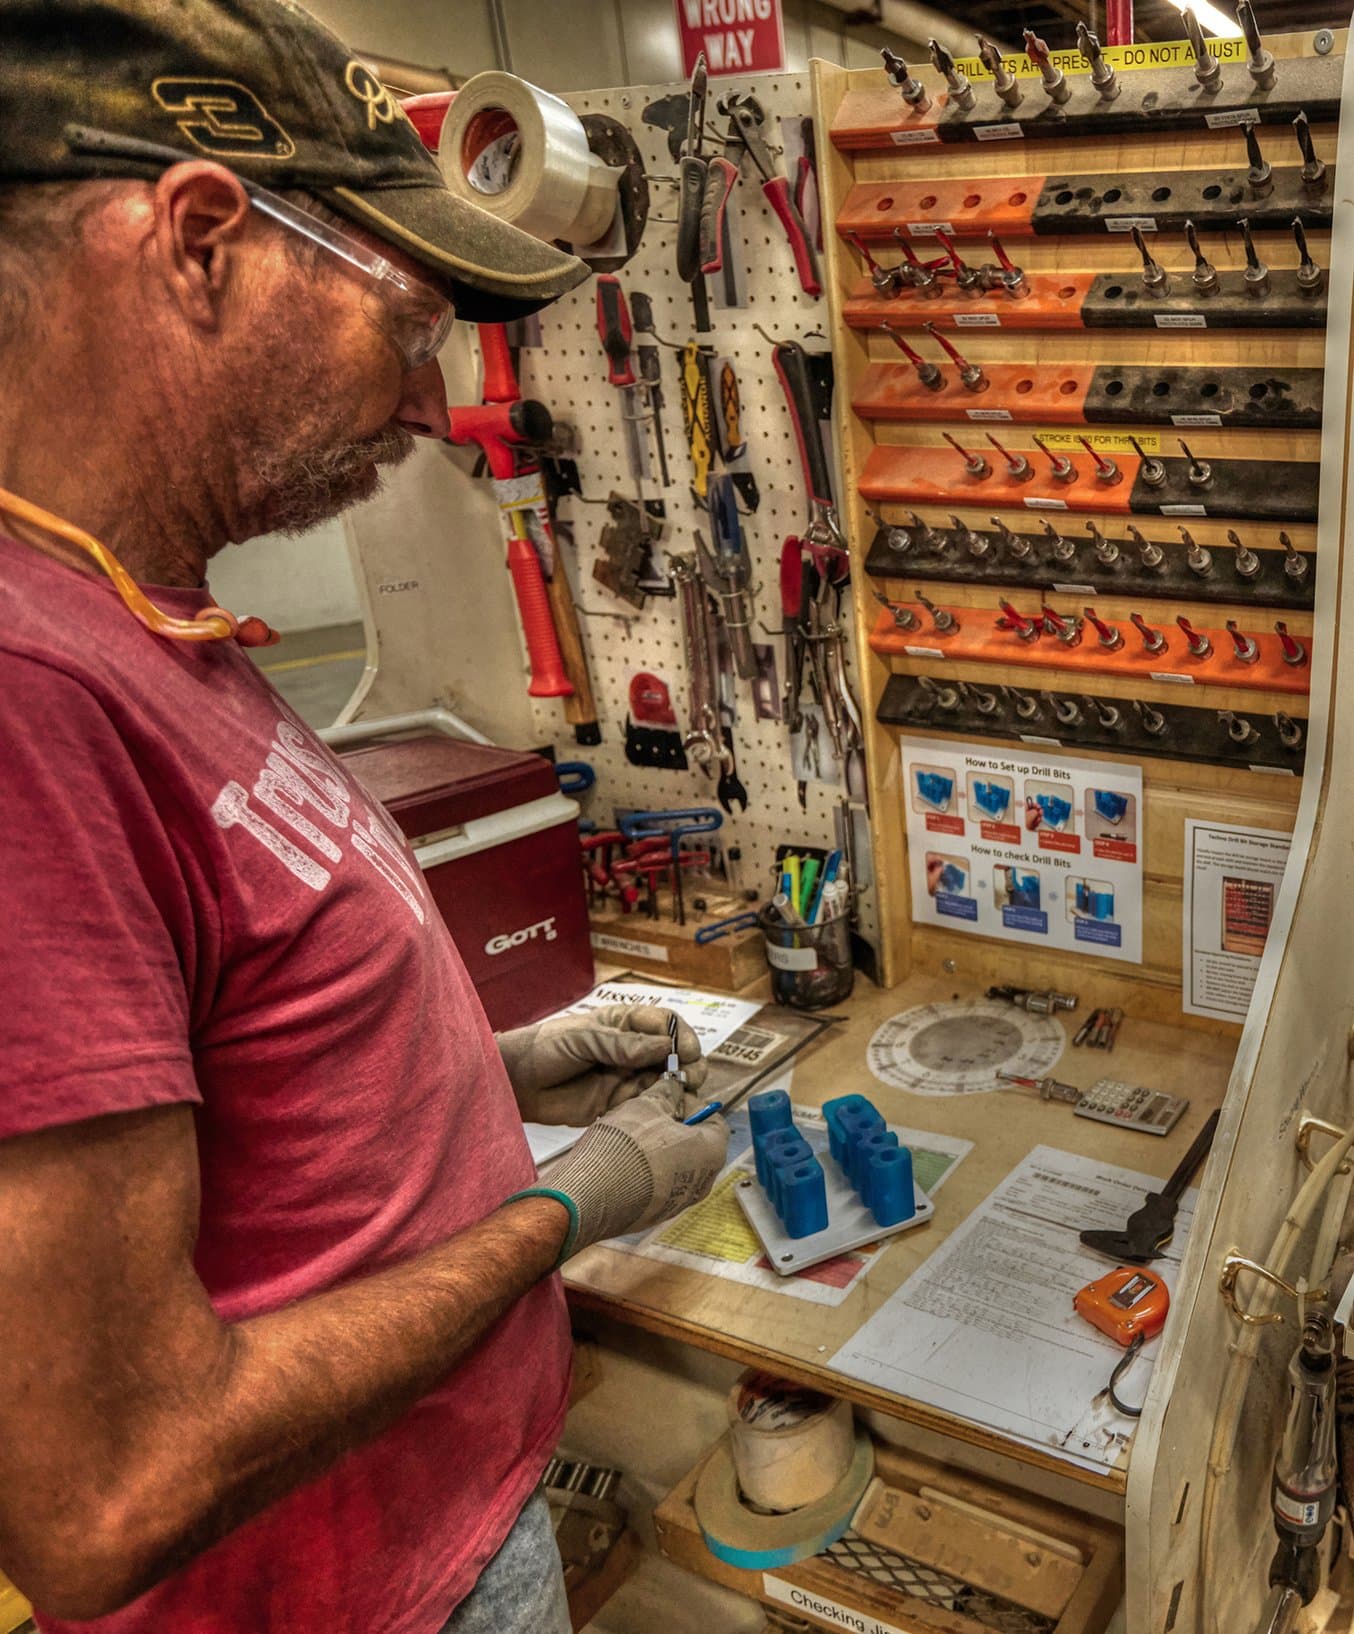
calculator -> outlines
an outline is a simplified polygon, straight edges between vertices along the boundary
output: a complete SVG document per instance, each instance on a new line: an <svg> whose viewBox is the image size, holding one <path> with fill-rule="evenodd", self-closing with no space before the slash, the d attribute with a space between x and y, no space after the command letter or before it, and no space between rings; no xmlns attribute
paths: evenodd
<svg viewBox="0 0 1354 1634"><path fill-rule="evenodd" d="M1086 1090L1074 1108L1075 1115L1163 1137L1171 1130L1190 1104L1189 1099L1103 1077Z"/></svg>

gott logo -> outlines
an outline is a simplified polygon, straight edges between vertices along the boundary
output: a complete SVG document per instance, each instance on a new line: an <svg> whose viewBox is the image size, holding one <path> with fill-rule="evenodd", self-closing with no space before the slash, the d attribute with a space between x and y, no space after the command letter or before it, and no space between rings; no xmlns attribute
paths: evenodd
<svg viewBox="0 0 1354 1634"><path fill-rule="evenodd" d="M484 945L484 951L491 956L499 955L536 938L541 933L546 941L556 940L558 935L555 925L555 916L544 920L510 933L493 937Z"/></svg>

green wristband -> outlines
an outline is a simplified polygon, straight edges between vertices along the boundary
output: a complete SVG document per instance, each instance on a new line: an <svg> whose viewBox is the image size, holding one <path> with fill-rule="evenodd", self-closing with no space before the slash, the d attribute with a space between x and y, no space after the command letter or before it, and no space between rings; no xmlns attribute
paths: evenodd
<svg viewBox="0 0 1354 1634"><path fill-rule="evenodd" d="M559 1254L551 1270L557 1270L570 1256L578 1236L580 1223L577 1205L572 1198L562 1191L548 1187L537 1186L524 1189L514 1193L504 1200L503 1206L519 1200L536 1197L552 1199L564 1206L568 1213L570 1221L569 1229Z"/></svg>

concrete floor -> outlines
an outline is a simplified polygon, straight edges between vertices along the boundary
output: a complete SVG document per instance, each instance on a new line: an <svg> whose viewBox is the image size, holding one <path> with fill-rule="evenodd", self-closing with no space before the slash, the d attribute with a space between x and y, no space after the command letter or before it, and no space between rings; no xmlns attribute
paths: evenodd
<svg viewBox="0 0 1354 1634"><path fill-rule="evenodd" d="M351 623L285 633L277 646L251 650L251 655L279 691L287 703L309 725L316 728L331 726L354 690L365 664L365 641L362 623Z"/></svg>

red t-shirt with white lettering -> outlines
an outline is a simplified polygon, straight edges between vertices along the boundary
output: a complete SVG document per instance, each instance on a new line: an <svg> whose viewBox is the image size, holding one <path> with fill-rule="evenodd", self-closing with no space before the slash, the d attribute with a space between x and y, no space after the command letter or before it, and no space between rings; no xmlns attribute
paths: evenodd
<svg viewBox="0 0 1354 1634"><path fill-rule="evenodd" d="M485 1014L406 845L376 802L290 711L234 641L187 644L151 635L126 611L110 585L0 538L0 687L5 723L0 795L0 1137L162 1103L194 1104L202 1175L197 1270L220 1317L238 1322L405 1259L478 1220L535 1177L518 1114ZM570 1348L560 1280L553 1277L519 1300L452 1376L385 1433L250 1522L119 1614L73 1626L39 1616L42 1629L104 1634L434 1634L504 1539L558 1438L565 1406ZM209 602L207 591L153 590L165 611L188 617Z"/></svg>

